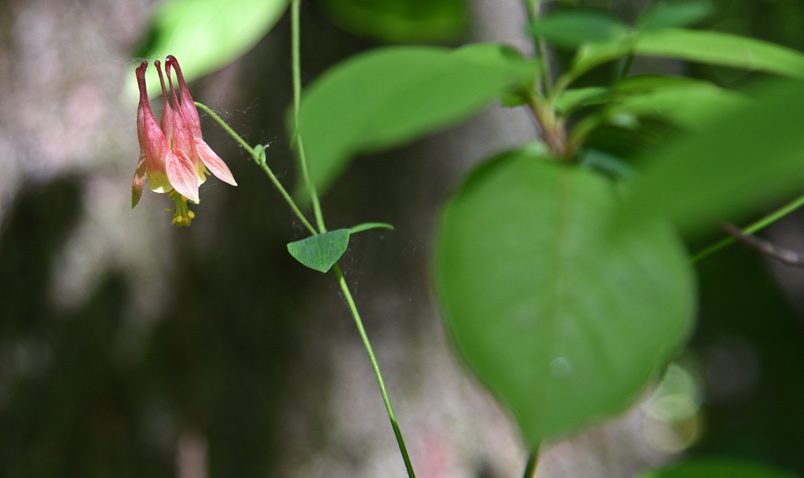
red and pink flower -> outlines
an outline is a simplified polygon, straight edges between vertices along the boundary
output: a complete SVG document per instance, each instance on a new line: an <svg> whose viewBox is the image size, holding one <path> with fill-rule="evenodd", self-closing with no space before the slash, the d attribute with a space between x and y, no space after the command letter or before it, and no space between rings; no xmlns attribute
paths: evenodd
<svg viewBox="0 0 804 478"><path fill-rule="evenodd" d="M189 225L194 215L187 207L187 201L199 202L199 187L210 173L229 184L237 185L229 169L223 161L203 140L199 116L176 57L168 56L165 63L165 70L169 91L166 87L159 60L154 62L159 74L162 93L162 114L161 123L157 121L150 106L144 74L149 64L144 60L136 70L140 97L137 115L137 128L140 151L139 162L132 181L132 207L137 206L146 183L156 193L169 193L176 206L173 222L178 225ZM171 70L175 70L178 82L178 94L173 85Z"/></svg>

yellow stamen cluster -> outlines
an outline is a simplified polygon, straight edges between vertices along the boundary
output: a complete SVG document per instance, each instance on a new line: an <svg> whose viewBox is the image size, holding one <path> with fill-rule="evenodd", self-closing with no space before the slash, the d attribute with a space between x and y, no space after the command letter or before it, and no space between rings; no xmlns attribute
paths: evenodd
<svg viewBox="0 0 804 478"><path fill-rule="evenodd" d="M188 199L175 191L176 190L169 191L169 196L173 201L175 206L172 221L174 225L183 227L190 226L192 221L195 216L194 212L189 209L188 204Z"/></svg>

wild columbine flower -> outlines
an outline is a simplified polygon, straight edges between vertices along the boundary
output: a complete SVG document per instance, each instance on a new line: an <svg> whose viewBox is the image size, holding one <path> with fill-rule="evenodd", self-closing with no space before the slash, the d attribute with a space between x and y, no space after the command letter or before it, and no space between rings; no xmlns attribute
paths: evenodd
<svg viewBox="0 0 804 478"><path fill-rule="evenodd" d="M198 113L183 77L180 67L175 57L168 56L165 71L171 89L168 94L159 61L154 62L160 77L163 110L161 124L157 121L150 107L145 80L147 62L143 61L136 71L140 95L137 117L138 137L141 151L138 165L132 183L132 208L138 203L146 182L154 192L163 193L168 192L175 205L173 223L182 226L189 225L194 217L194 213L188 209L187 201L199 202L199 188L210 172L225 182L236 186L234 178L226 165L203 140ZM171 77L171 68L176 70L181 98L176 94Z"/></svg>

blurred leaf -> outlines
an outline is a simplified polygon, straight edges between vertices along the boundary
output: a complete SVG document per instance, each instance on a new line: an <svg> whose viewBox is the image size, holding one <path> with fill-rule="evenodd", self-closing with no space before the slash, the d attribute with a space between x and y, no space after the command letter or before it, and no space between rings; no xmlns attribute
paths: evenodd
<svg viewBox="0 0 804 478"><path fill-rule="evenodd" d="M648 169L634 183L627 210L631 222L656 216L669 218L687 229L693 229L734 213L738 213L757 206L757 202L800 190L804 185L804 135L801 128L804 123L804 83L797 81L778 81L765 86L756 96L756 102L732 112L695 135L689 135L647 158Z"/></svg>
<svg viewBox="0 0 804 478"><path fill-rule="evenodd" d="M621 158L613 155L606 152L593 149L581 151L579 159L579 165L590 169L615 179L632 177L635 172L631 166Z"/></svg>
<svg viewBox="0 0 804 478"><path fill-rule="evenodd" d="M532 77L534 65L508 53L506 48L498 45L474 45L454 51L427 47L398 47L379 49L350 59L327 72L308 89L302 100L300 115L300 132L305 144L311 179L320 191L324 191L346 166L352 155L396 146L459 121L477 112L512 86L521 84L525 78Z"/></svg>
<svg viewBox="0 0 804 478"><path fill-rule="evenodd" d="M624 78L610 88L598 87L589 87L567 90L561 93L556 103L556 107L565 114L578 108L603 104L631 96L648 94L663 90L672 91L679 91L686 88L715 89L713 95L725 90L719 89L713 84L699 80L683 77L659 75L641 75Z"/></svg>
<svg viewBox="0 0 804 478"><path fill-rule="evenodd" d="M598 65L632 53L636 55L675 58L689 61L770 73L796 78L804 78L804 55L794 50L781 46L745 37L716 32L675 29L665 29L651 32L647 32L631 38L599 44L586 44L579 50L571 74L574 78Z"/></svg>
<svg viewBox="0 0 804 478"><path fill-rule="evenodd" d="M181 64L184 75L188 81L205 75L235 60L255 45L266 34L282 15L289 0L167 0L156 9L149 32L143 44L135 56L148 59L162 59L169 54L176 56ZM148 83L158 86L159 81L154 68L149 68ZM158 94L159 88L152 88L153 94ZM130 75L133 89L134 85L134 74Z"/></svg>
<svg viewBox="0 0 804 478"><path fill-rule="evenodd" d="M630 31L628 27L617 19L601 12L585 11L562 11L546 15L530 26L530 33L558 46L569 48L576 48L583 44L608 42L620 40L628 36Z"/></svg>
<svg viewBox="0 0 804 478"><path fill-rule="evenodd" d="M641 478L795 478L793 474L764 466L756 464L734 460L718 459L697 459L677 464L658 470L647 472L641 475Z"/></svg>
<svg viewBox="0 0 804 478"><path fill-rule="evenodd" d="M468 21L468 6L466 0L325 0L322 5L333 21L346 30L357 34L371 36L383 40L395 42L450 40L460 35L465 31Z"/></svg>
<svg viewBox="0 0 804 478"><path fill-rule="evenodd" d="M743 95L720 88L714 85L703 82L692 82L688 84L668 86L644 93L625 96L616 100L607 113L613 115L625 113L638 116L652 116L666 119L679 126L691 129L699 129L710 124L714 120L737 110L749 104L749 100Z"/></svg>
<svg viewBox="0 0 804 478"><path fill-rule="evenodd" d="M679 58L690 61L772 73L798 78L804 78L804 55L797 51L751 38L716 32L675 29L665 29L640 36L636 46L636 52L641 55Z"/></svg>
<svg viewBox="0 0 804 478"><path fill-rule="evenodd" d="M711 14L713 9L710 1L706 0L673 0L668 1L660 1L647 10L639 20L638 25L639 29L643 31L657 30L667 28L681 28L693 25L701 21Z"/></svg>
<svg viewBox="0 0 804 478"><path fill-rule="evenodd" d="M603 87L586 87L584 88L572 89L562 92L556 102L556 107L559 112L566 114L580 107L587 106L593 104L599 104L606 101L609 96L610 89Z"/></svg>
<svg viewBox="0 0 804 478"><path fill-rule="evenodd" d="M347 249L350 235L350 231L345 228L316 235L297 241L289 243L287 246L289 253L299 262L309 268L324 273L328 272L331 268L341 257Z"/></svg>
<svg viewBox="0 0 804 478"><path fill-rule="evenodd" d="M613 183L583 168L572 168L521 151L505 154L477 168L448 203L441 219L436 248L436 286L446 320L459 351L479 379L512 410L530 446L557 437L626 407L639 393L657 367L664 363L684 339L689 329L694 307L693 279L689 261L675 233L658 223L615 241L609 233L619 202Z"/></svg>

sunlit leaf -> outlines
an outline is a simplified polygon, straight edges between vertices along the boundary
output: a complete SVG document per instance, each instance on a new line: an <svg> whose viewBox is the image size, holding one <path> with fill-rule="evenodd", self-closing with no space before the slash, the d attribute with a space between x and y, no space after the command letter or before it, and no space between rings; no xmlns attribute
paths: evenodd
<svg viewBox="0 0 804 478"><path fill-rule="evenodd" d="M609 233L620 202L614 185L603 177L583 168L573 168L522 152L506 154L479 167L451 199L442 215L436 248L436 284L445 319L461 355L480 380L513 412L530 446L560 436L590 422L623 409L638 395L654 372L676 350L688 332L693 314L693 281L689 261L676 235L662 224L645 227L615 241Z"/></svg>
<svg viewBox="0 0 804 478"><path fill-rule="evenodd" d="M179 59L184 74L188 81L211 72L235 60L251 48L266 34L282 15L289 0L169 0L162 3L155 11L148 36L135 56L151 59L162 59L170 53ZM158 94L158 77L152 67L148 73L149 84L157 86L151 89L154 94Z"/></svg>
<svg viewBox="0 0 804 478"><path fill-rule="evenodd" d="M499 45L478 45L456 50L422 47L399 47L380 49L350 59L326 73L309 88L303 98L300 115L300 129L308 158L311 179L321 192L344 170L353 155L395 146L455 123L479 111L514 85L522 84L524 78L532 77L534 66Z"/></svg>

